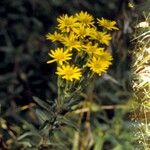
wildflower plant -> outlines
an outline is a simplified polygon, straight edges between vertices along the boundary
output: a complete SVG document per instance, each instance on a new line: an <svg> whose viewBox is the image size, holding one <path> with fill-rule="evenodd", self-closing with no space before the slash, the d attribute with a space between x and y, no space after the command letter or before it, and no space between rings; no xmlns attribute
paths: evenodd
<svg viewBox="0 0 150 150"><path fill-rule="evenodd" d="M110 30L119 30L116 26L116 22L105 19L104 18L100 19L94 20L94 17L86 12L81 11L81 12L75 14L70 16L66 14L61 16L57 18L57 25L56 30L53 34L49 33L46 35L46 39L49 40L57 45L56 49L49 52L50 59L47 63L57 62L57 68L56 73L58 76L58 80L57 85L59 90L58 94L59 100L58 98L59 103L63 104L64 98L69 97L71 93L76 91L81 92L88 83L96 74L100 76L105 73L106 73L109 67L112 63L112 57L109 51L107 50L111 37ZM84 81L87 84L83 84Z"/></svg>
<svg viewBox="0 0 150 150"><path fill-rule="evenodd" d="M56 71L57 77L57 85L58 91L57 106L59 109L61 112L64 105L71 102L72 95L81 95L82 92L91 81L94 80L95 76L101 76L106 73L109 67L112 63L113 58L112 58L111 54L108 50L108 46L110 41L112 37L111 36L110 31L119 29L116 26L116 22L105 19L104 18L100 19L94 19L94 17L86 12L81 11L81 12L75 14L70 16L66 14L61 16L57 18L57 25L56 30L53 34L49 32L46 36L46 39L56 44L56 49L50 50L48 54L50 56L50 60L47 61L48 64L53 62L57 63L57 67Z"/></svg>
<svg viewBox="0 0 150 150"><path fill-rule="evenodd" d="M85 93L89 85L91 88L89 93L93 93L93 83L97 77L101 76L108 71L109 67L112 63L113 59L108 49L109 43L112 38L111 33L112 30L119 30L116 26L116 22L104 19L94 19L94 17L86 12L80 12L70 16L66 14L61 16L57 18L57 25L55 33L48 33L45 38L55 44L55 49L51 49L48 53L50 59L46 62L49 64L54 63L58 64L55 72L57 76L57 93L58 95L55 101L45 102L36 97L34 99L45 111L37 110L37 114L41 119L42 125L41 129L44 136L45 137L55 135L54 138L60 138L60 135L58 136L56 131L60 130L62 127L67 126L72 128L78 130L77 124L79 120L76 118L78 115L75 115L75 117L69 117L73 111L78 113L78 108L85 106L87 106L88 111L90 106L90 102L82 103L85 97ZM70 118L77 120L75 121L70 121ZM78 136L78 133L75 133L75 136ZM76 145L74 142L73 147Z"/></svg>

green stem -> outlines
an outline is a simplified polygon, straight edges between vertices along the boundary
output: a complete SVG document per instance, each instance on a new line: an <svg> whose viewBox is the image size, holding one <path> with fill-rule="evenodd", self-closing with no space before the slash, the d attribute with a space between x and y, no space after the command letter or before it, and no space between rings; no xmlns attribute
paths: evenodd
<svg viewBox="0 0 150 150"><path fill-rule="evenodd" d="M59 76L58 75L57 82L57 88L58 92L57 90L58 95L57 102L58 108L60 109L62 105L61 92L61 80Z"/></svg>

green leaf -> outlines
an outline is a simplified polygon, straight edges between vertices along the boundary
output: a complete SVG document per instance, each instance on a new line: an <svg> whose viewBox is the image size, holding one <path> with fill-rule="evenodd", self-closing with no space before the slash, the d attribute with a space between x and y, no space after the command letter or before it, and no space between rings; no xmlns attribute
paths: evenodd
<svg viewBox="0 0 150 150"><path fill-rule="evenodd" d="M103 145L104 141L104 139L103 139L98 136L95 138L94 150L102 150Z"/></svg>
<svg viewBox="0 0 150 150"><path fill-rule="evenodd" d="M80 131L79 130L77 126L72 120L70 120L63 116L60 116L57 120L64 124L65 124L70 127L76 130L76 131Z"/></svg>
<svg viewBox="0 0 150 150"><path fill-rule="evenodd" d="M17 139L19 143L25 144L29 147L34 146L32 145L36 145L36 146L41 144L39 143L41 143L43 139L42 136L41 136L37 133L30 131L31 132L27 132L18 137L18 139Z"/></svg>
<svg viewBox="0 0 150 150"><path fill-rule="evenodd" d="M50 113L50 112L43 110L37 108L36 111L37 116L41 123L44 123L47 119L49 121L50 120L54 117L53 114Z"/></svg>
<svg viewBox="0 0 150 150"><path fill-rule="evenodd" d="M112 149L115 150L123 150L123 148L120 144L118 145L114 148Z"/></svg>
<svg viewBox="0 0 150 150"><path fill-rule="evenodd" d="M38 106L40 106L46 110L52 113L53 115L53 112L51 110L50 104L47 103L37 97L33 96L33 100L37 103L40 105Z"/></svg>

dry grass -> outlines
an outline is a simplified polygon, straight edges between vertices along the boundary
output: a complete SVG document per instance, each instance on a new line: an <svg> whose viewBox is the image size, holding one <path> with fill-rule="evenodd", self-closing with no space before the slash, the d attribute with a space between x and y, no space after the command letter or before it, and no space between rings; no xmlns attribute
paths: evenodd
<svg viewBox="0 0 150 150"><path fill-rule="evenodd" d="M132 40L136 42L136 44L133 56L135 58L133 66L133 72L134 76L133 83L134 94L134 98L138 103L139 104L135 111L134 112L135 128L137 129L135 134L137 138L138 143L138 148L145 149L147 150L150 149L150 14L145 15L144 13L145 19L145 20L137 24L136 29L135 38Z"/></svg>

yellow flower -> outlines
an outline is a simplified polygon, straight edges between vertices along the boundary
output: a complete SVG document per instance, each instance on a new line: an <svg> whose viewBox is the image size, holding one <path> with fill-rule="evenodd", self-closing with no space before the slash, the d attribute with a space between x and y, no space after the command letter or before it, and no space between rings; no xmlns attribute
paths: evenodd
<svg viewBox="0 0 150 150"><path fill-rule="evenodd" d="M76 37L83 38L90 35L90 28L86 28L82 25L80 23L79 27L74 29L74 33L78 36Z"/></svg>
<svg viewBox="0 0 150 150"><path fill-rule="evenodd" d="M64 37L64 40L63 38L62 43L66 46L68 50L72 50L74 48L79 51L81 50L81 44L79 40L78 42L76 35L72 33L68 36Z"/></svg>
<svg viewBox="0 0 150 150"><path fill-rule="evenodd" d="M114 25L116 25L116 21L113 21L102 18L103 19L97 19L98 21L99 26L101 26L109 30L118 30L118 28Z"/></svg>
<svg viewBox="0 0 150 150"><path fill-rule="evenodd" d="M108 52L103 52L101 56L97 58L98 57L93 57L87 64L87 65L90 69L91 70L95 73L97 73L99 76L103 74L101 73L105 73L108 69L108 68L111 64L112 57L111 56Z"/></svg>
<svg viewBox="0 0 150 150"><path fill-rule="evenodd" d="M85 51L90 55L94 55L96 56L99 55L97 56L101 55L102 51L103 53L104 48L100 47L98 47L98 44L92 45L92 43L88 43L87 45L83 45L84 51Z"/></svg>
<svg viewBox="0 0 150 150"><path fill-rule="evenodd" d="M54 34L52 34L48 33L46 36L47 41L48 40L51 40L53 42L57 41L61 41L63 39L63 35L55 31Z"/></svg>
<svg viewBox="0 0 150 150"><path fill-rule="evenodd" d="M109 41L112 39L111 35L106 33L107 32L102 32L96 31L98 32L93 32L93 34L91 34L91 37L97 40L101 43L107 45L109 45Z"/></svg>
<svg viewBox="0 0 150 150"><path fill-rule="evenodd" d="M62 66L57 68L57 70L56 74L60 75L61 76L63 77L61 78L68 80L73 81L74 79L79 80L81 76L81 69L80 68L68 65L62 65Z"/></svg>
<svg viewBox="0 0 150 150"><path fill-rule="evenodd" d="M106 61L110 63L111 64L112 59L113 59L111 55L108 51L104 51L100 53L102 54L99 55L99 59L102 61Z"/></svg>
<svg viewBox="0 0 150 150"><path fill-rule="evenodd" d="M77 27L79 23L75 22L78 20L72 16L68 16L67 14L62 16L61 15L58 19L57 17L57 20L59 24L58 25L58 29L62 31L63 32L67 32L67 33L71 31L76 27Z"/></svg>
<svg viewBox="0 0 150 150"><path fill-rule="evenodd" d="M93 28L89 28L89 35L91 38L89 39L93 40L94 39L95 40L97 33L98 32L99 32L96 27L91 27Z"/></svg>
<svg viewBox="0 0 150 150"><path fill-rule="evenodd" d="M78 21L79 22L84 26L89 26L94 24L93 20L94 20L93 16L89 14L86 12L81 11L81 12L76 14L75 17Z"/></svg>
<svg viewBox="0 0 150 150"><path fill-rule="evenodd" d="M71 59L72 54L67 51L63 51L65 50L62 48L57 48L56 50L52 50L50 54L49 52L48 55L52 57L54 59L46 62L49 63L51 63L56 61L57 62L61 65L64 63L62 62L64 62Z"/></svg>

